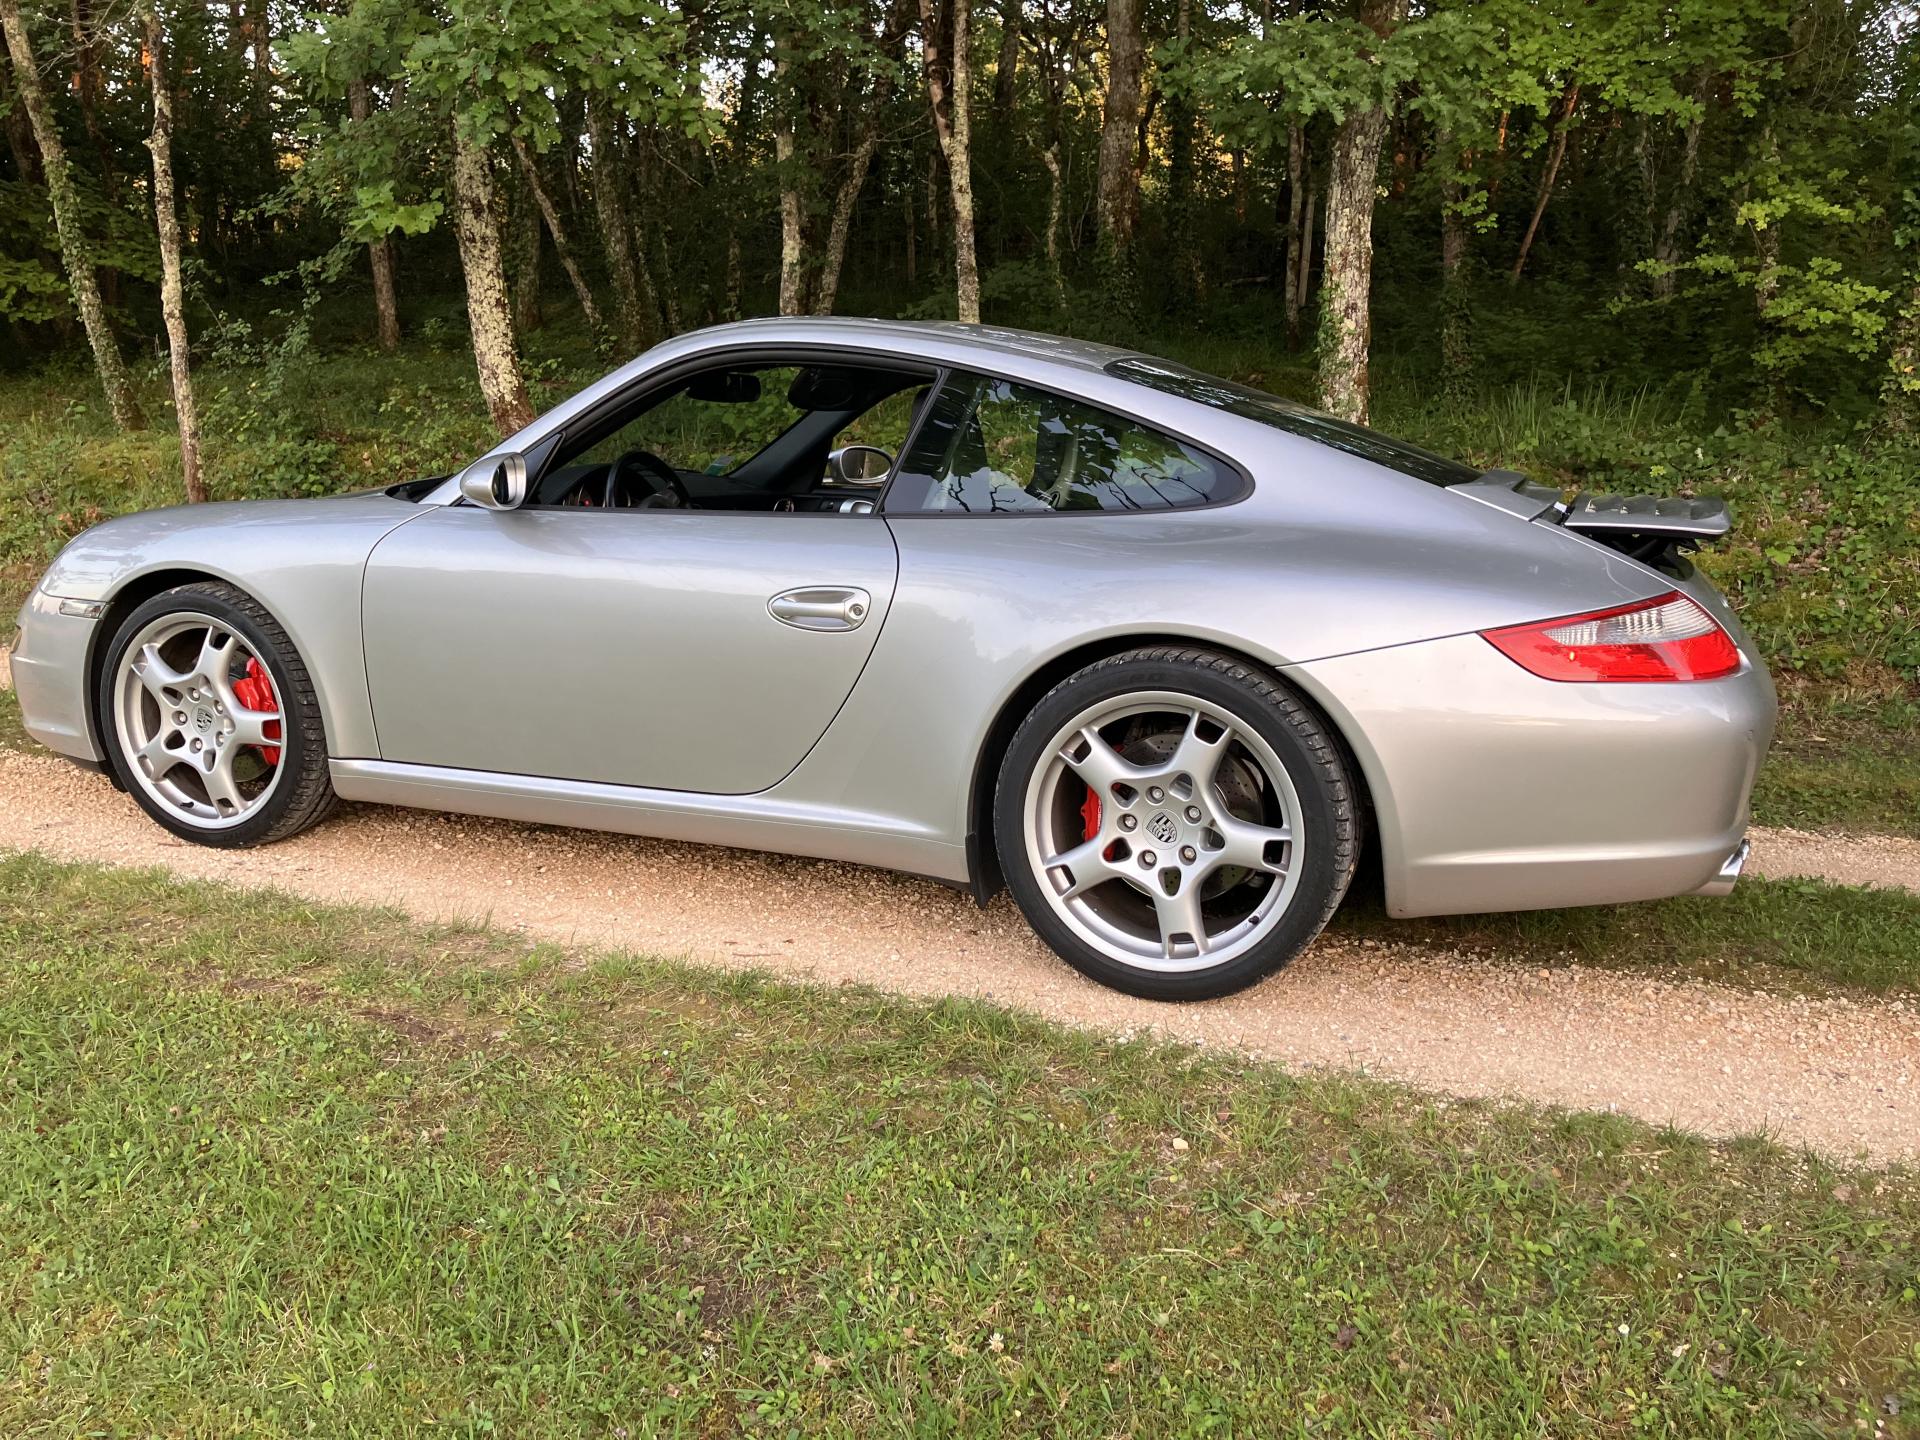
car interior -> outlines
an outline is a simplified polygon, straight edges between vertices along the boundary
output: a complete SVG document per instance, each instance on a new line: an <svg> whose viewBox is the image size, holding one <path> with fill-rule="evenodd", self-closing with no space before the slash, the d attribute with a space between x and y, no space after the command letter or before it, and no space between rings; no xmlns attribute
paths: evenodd
<svg viewBox="0 0 1920 1440"><path fill-rule="evenodd" d="M837 363L737 364L704 370L640 397L633 407L590 420L578 435L569 432L535 482L528 503L535 506L866 513L872 510L916 421L933 393L933 372Z"/></svg>

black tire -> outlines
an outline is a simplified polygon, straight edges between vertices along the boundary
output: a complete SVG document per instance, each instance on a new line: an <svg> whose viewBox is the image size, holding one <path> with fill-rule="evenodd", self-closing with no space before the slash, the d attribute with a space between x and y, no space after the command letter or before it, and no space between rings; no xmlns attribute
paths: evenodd
<svg viewBox="0 0 1920 1440"><path fill-rule="evenodd" d="M1173 1001L1204 1000L1241 990L1286 965L1318 935L1336 911L1355 873L1364 827L1340 742L1314 712L1276 678L1233 657L1198 648L1136 649L1095 663L1065 679L1043 696L1010 741L997 778L993 816L995 841L1009 888L1037 934L1070 965L1101 984L1144 998ZM1054 908L1034 872L1024 820L1027 789L1054 735L1089 707L1147 691L1189 694L1224 709L1264 740L1281 762L1298 797L1304 843L1298 887L1263 936L1250 948L1212 967L1170 973L1128 964L1087 943Z"/></svg>
<svg viewBox="0 0 1920 1440"><path fill-rule="evenodd" d="M287 838L323 820L337 802L330 781L321 711L307 668L279 622L251 596L230 584L208 581L179 586L152 597L133 609L116 629L98 673L96 695L102 745L116 780L155 821L182 839L216 848L247 848ZM246 819L222 829L203 828L162 806L135 776L121 746L115 685L129 644L142 629L166 615L192 611L217 618L238 633L266 669L280 707L282 737L279 743L281 775L274 789Z"/></svg>

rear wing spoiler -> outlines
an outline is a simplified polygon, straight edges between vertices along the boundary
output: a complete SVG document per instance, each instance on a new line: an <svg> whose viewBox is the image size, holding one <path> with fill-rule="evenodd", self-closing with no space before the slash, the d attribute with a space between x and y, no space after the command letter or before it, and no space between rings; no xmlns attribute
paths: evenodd
<svg viewBox="0 0 1920 1440"><path fill-rule="evenodd" d="M1549 521L1642 559L1666 549L1690 549L1729 533L1732 517L1723 499L1582 493L1563 503L1559 490L1532 482L1516 471L1494 470L1447 487L1452 492L1529 520Z"/></svg>

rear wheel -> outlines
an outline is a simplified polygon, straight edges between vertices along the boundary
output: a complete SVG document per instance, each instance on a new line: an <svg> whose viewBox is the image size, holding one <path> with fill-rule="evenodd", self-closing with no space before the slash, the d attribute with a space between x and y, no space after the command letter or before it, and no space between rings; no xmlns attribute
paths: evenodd
<svg viewBox="0 0 1920 1440"><path fill-rule="evenodd" d="M148 814L180 837L211 846L240 848L287 837L323 818L333 804L318 703L306 669L282 628L253 598L233 586L205 581L169 590L138 605L115 632L100 679L99 709L108 757L118 779Z"/></svg>
<svg viewBox="0 0 1920 1440"><path fill-rule="evenodd" d="M1098 981L1150 999L1198 1000L1237 991L1285 964L1319 933L1344 896L1356 863L1359 824L1340 748L1317 719L1282 685L1232 658L1199 649L1137 650L1088 666L1048 692L1015 735L1002 765L995 802L995 837L1012 892L1036 930L1065 960Z"/></svg>

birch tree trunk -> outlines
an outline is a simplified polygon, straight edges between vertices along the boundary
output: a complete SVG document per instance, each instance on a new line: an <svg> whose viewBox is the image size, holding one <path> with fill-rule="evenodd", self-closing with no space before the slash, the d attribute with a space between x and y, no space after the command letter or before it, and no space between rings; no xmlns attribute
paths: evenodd
<svg viewBox="0 0 1920 1440"><path fill-rule="evenodd" d="M1545 170L1542 176L1534 208L1509 276L1509 284L1515 284L1519 281L1564 156L1575 110L1579 101L1581 88L1579 82L1572 82L1566 91Z"/></svg>
<svg viewBox="0 0 1920 1440"><path fill-rule="evenodd" d="M490 161L486 150L467 137L456 116L453 126L452 192L460 257L466 286L468 316L480 388L495 429L503 438L532 422L534 412L520 367L505 274L502 239Z"/></svg>
<svg viewBox="0 0 1920 1440"><path fill-rule="evenodd" d="M593 151L592 187L605 255L616 298L616 325L620 346L629 358L646 348L651 328L644 314L639 284L636 277L633 241L626 217L622 172L615 135L606 122L603 103L595 98L586 107L589 138Z"/></svg>
<svg viewBox="0 0 1920 1440"><path fill-rule="evenodd" d="M139 429L145 424L128 373L110 329L95 274L91 246L82 229L80 206L66 155L43 89L17 0L0 0L0 22L13 64L15 84L40 153L63 262L114 421L123 430Z"/></svg>
<svg viewBox="0 0 1920 1440"><path fill-rule="evenodd" d="M191 503L203 502L208 498L201 472L198 419L192 383L181 273L181 241L172 164L172 101L167 79L164 38L156 10L148 3L142 12L153 101L153 126L148 144L152 155L156 228L162 265L161 304L169 343L171 382L177 419L186 499Z"/></svg>
<svg viewBox="0 0 1920 1440"><path fill-rule="evenodd" d="M1363 425L1369 417L1370 292L1373 251L1372 224L1381 148L1387 124L1386 109L1375 107L1351 113L1334 136L1326 206L1325 270L1321 311L1320 406L1334 415ZM1366 0L1360 20L1383 38L1406 19L1409 0Z"/></svg>
<svg viewBox="0 0 1920 1440"><path fill-rule="evenodd" d="M523 139L515 137L512 143L526 183L545 222L557 256L580 305L584 317L595 338L596 346L603 346L606 336L604 320L592 292L585 282L574 256L564 224L545 186L533 157Z"/></svg>
<svg viewBox="0 0 1920 1440"><path fill-rule="evenodd" d="M377 336L380 349L391 352L398 348L400 337L395 280L394 250L391 237L384 235L368 243L368 249L376 310ZM370 119L372 112L370 88L365 80L357 79L349 83L347 92L350 116L357 123Z"/></svg>
<svg viewBox="0 0 1920 1440"><path fill-rule="evenodd" d="M940 29L931 0L920 0L923 34L923 58L937 139L947 166L953 218L957 318L965 324L981 321L971 170L970 77L971 26L969 0L948 0L951 17L950 56L943 60Z"/></svg>

